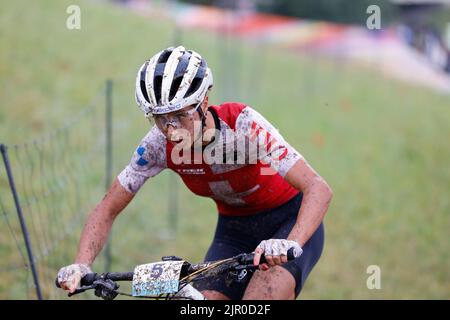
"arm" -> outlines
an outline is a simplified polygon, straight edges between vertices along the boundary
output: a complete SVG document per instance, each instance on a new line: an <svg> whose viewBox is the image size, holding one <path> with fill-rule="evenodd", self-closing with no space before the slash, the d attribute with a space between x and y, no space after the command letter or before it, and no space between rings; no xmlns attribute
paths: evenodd
<svg viewBox="0 0 450 320"><path fill-rule="evenodd" d="M285 176L285 180L295 188L303 192L303 198L297 221L288 237L288 240L293 240L299 243L302 248L316 230L322 221L327 211L332 198L333 193L331 189L324 179L319 175L315 171L304 159L299 159Z"/></svg>
<svg viewBox="0 0 450 320"><path fill-rule="evenodd" d="M58 282L62 289L74 292L78 286L82 277L86 274L91 272L91 266L96 257L103 247L107 239L113 223L118 214L126 207L133 198L134 194L129 192L123 188L118 179L116 178L113 183L108 192L105 196L89 215L83 229L79 245L77 256L74 264L61 268L58 273Z"/></svg>
<svg viewBox="0 0 450 320"><path fill-rule="evenodd" d="M278 131L260 114L250 107L246 106L242 111L237 120L236 127L241 136L248 137L251 143L257 144L262 144L261 152L257 154L262 162L270 164L273 175L277 172L291 185L295 188L303 192L303 199L297 222L287 240L295 240L301 246L303 246L320 224L327 210L332 197L332 193L331 189L322 177L320 177L297 150L287 143ZM270 170L262 173L270 174Z"/></svg>
<svg viewBox="0 0 450 320"><path fill-rule="evenodd" d="M316 230L322 221L331 201L332 195L332 191L324 179L317 174L309 165L304 158L300 158L288 171L284 178L290 184L295 188L303 192L303 197L297 220L286 240L280 239L270 239L261 243L255 250L254 264L258 265L262 254L268 248L272 247L282 248L284 252L290 247L297 247L301 252L301 249ZM287 257L284 255L273 254L266 255L267 264L261 264L260 269L264 271L269 269L269 266L279 265L287 262Z"/></svg>
<svg viewBox="0 0 450 320"><path fill-rule="evenodd" d="M332 197L332 190L324 180L309 165L300 153L288 143L284 139L278 131L261 115L250 107L245 107L239 116L236 126L243 136L248 137L249 141L259 147L262 143L262 148L258 148L258 157L263 163L270 164L270 168L260 174L273 174L277 172L293 187L303 192L303 199L296 223L287 239L271 239L261 242L255 251L254 265L258 265L262 253L266 252L266 259L271 266L288 262L284 253L291 247L297 247L299 252L304 245L320 225L327 210ZM266 265L263 269L267 270Z"/></svg>
<svg viewBox="0 0 450 320"><path fill-rule="evenodd" d="M75 263L85 264L90 267L106 242L113 223L118 214L130 203L134 196L134 194L127 191L119 182L117 177L113 182L109 190L102 200L97 205L89 215L85 224L82 232L77 255Z"/></svg>
<svg viewBox="0 0 450 320"><path fill-rule="evenodd" d="M92 272L90 267L106 242L113 223L118 214L127 206L137 192L147 179L154 176L166 167L165 152L165 142L164 138L155 125L142 140L132 157L130 162L114 181L108 192L105 196L89 215L83 229L76 258L75 263L69 266L61 268L58 274L58 282L63 289L73 292L77 287L83 275Z"/></svg>

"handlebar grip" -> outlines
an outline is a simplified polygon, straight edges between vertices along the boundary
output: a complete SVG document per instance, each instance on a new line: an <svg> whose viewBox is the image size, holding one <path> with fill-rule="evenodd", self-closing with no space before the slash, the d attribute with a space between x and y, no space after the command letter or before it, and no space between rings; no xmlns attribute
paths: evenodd
<svg viewBox="0 0 450 320"><path fill-rule="evenodd" d="M97 273L88 273L81 279L80 284L82 286L88 286L93 284L93 283L97 278Z"/></svg>
<svg viewBox="0 0 450 320"><path fill-rule="evenodd" d="M252 254L244 254L240 259L240 263L244 265L253 265L254 253L250 253ZM300 256L300 255L294 248L290 248L287 252L287 260L290 261ZM260 259L260 264L265 263L267 263L267 260L265 258L264 254L263 254Z"/></svg>
<svg viewBox="0 0 450 320"><path fill-rule="evenodd" d="M90 273L88 274L87 274L81 279L80 284L81 286L85 286L92 285L94 281L95 281L97 277L97 273ZM57 288L61 288L61 287L58 281L58 278L55 279L55 284Z"/></svg>
<svg viewBox="0 0 450 320"><path fill-rule="evenodd" d="M287 260L290 261L296 259L299 255L296 249L294 248L290 248L287 252ZM260 262L260 264L265 263L267 263L267 259L266 261L265 256L264 253L261 257Z"/></svg>

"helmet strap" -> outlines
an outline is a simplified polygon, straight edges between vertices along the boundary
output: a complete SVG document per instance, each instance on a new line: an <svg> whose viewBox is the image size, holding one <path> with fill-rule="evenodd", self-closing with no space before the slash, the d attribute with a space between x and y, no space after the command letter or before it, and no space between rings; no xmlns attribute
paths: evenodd
<svg viewBox="0 0 450 320"><path fill-rule="evenodd" d="M206 116L202 109L201 108L200 106L198 109L197 107L197 111L199 114L200 118L202 122L202 132L206 124Z"/></svg>

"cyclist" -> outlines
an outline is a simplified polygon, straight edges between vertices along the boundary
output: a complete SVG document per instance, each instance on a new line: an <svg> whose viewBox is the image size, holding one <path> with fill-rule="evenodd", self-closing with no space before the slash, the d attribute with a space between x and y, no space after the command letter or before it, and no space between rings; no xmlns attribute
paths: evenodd
<svg viewBox="0 0 450 320"><path fill-rule="evenodd" d="M230 285L226 278L219 276L211 280L199 282L194 285L209 299L296 299L308 275L321 256L324 240L323 219L332 197L332 190L325 181L261 114L245 104L231 102L215 105L208 105L208 95L213 85L212 73L205 60L197 53L180 46L162 50L141 66L137 74L135 95L137 104L154 125L140 142L129 163L114 181L107 194L98 204L88 217L82 233L75 263L59 270L58 280L62 288L73 292L79 284L81 277L88 273L94 260L104 245L116 217L129 203L140 188L147 180L167 168L177 173L194 194L212 198L217 204L218 220L214 237L205 257L206 261L219 260L245 252L255 252L254 264L258 266L262 253L267 261L244 282ZM300 256L287 262L286 252L293 247Z"/></svg>

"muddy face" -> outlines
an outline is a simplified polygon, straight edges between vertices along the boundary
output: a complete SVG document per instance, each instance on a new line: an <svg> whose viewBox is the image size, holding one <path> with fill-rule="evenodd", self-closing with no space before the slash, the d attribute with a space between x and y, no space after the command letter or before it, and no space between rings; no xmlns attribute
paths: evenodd
<svg viewBox="0 0 450 320"><path fill-rule="evenodd" d="M158 128L163 134L167 140L176 145L181 143L188 147L192 146L196 137L197 137L201 128L201 121L198 113L191 105L178 111L166 114L153 116L154 121Z"/></svg>

